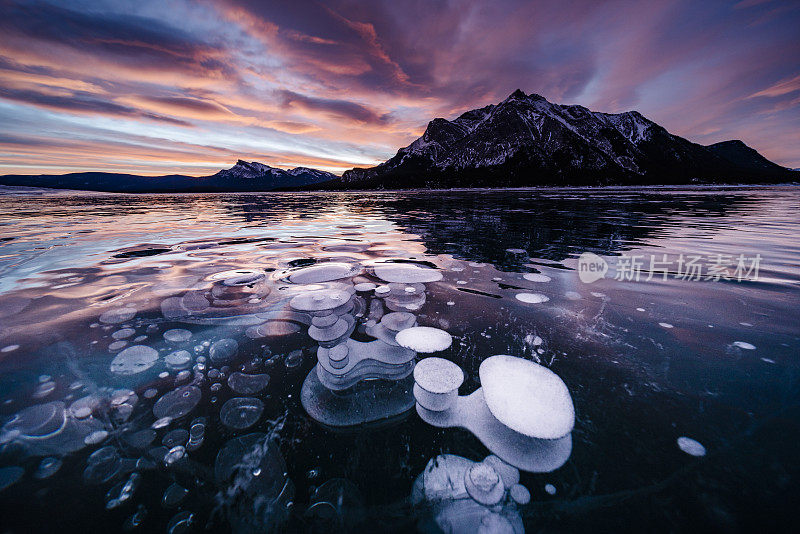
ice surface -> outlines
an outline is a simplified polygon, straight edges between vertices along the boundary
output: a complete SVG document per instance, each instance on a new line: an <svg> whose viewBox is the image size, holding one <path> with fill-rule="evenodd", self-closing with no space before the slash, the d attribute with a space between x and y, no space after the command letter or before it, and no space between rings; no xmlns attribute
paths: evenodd
<svg viewBox="0 0 800 534"><path fill-rule="evenodd" d="M702 444L695 440L691 438L687 437L679 437L677 440L677 444L682 451L692 456L700 457L705 456L706 452L706 448Z"/></svg>
<svg viewBox="0 0 800 534"><path fill-rule="evenodd" d="M110 371L114 374L122 376L129 376L143 372L151 368L158 360L159 356L157 350L145 345L134 345L123 350L115 356L110 365Z"/></svg>
<svg viewBox="0 0 800 534"><path fill-rule="evenodd" d="M534 304L543 303L549 301L549 297L539 293L515 293L515 298L521 302Z"/></svg>
<svg viewBox="0 0 800 534"><path fill-rule="evenodd" d="M545 367L524 359L506 355L497 355L486 359L480 364L479 373L487 405L494 416L501 422L513 430L528 436L543 439L556 439L566 435L571 431L574 425L575 412L571 397L565 384L557 375Z"/></svg>
<svg viewBox="0 0 800 534"><path fill-rule="evenodd" d="M444 350L450 347L452 340L452 336L444 330L430 327L413 327L400 331L395 338L397 343L401 346L422 353L430 353Z"/></svg>

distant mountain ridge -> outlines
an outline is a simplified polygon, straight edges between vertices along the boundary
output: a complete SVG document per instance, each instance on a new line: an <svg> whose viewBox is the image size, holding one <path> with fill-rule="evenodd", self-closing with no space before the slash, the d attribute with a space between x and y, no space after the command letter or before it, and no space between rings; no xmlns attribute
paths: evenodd
<svg viewBox="0 0 800 534"><path fill-rule="evenodd" d="M171 175L152 177L126 174L95 172L75 173L60 175L12 175L0 176L0 184L4 185L132 193L175 192L256 192L316 185L337 178L334 174L319 170L302 167L287 170L271 167L262 163L239 160L234 166L206 177L194 177L182 175Z"/></svg>
<svg viewBox="0 0 800 534"><path fill-rule="evenodd" d="M795 179L788 170L771 162L740 141L727 141L706 147L669 133L666 129L635 111L613 114L594 112L582 106L553 104L541 96L517 90L499 104L468 111L451 121L440 118L431 121L423 135L387 161L375 167L345 171L340 182L330 182L345 188L472 187L503 187L549 185L621 185L753 182L777 182Z"/></svg>

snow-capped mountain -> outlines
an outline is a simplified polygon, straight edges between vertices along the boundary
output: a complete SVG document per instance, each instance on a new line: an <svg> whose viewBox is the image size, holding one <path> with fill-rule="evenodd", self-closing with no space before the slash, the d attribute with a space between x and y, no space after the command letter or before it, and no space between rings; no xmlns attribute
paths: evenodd
<svg viewBox="0 0 800 534"><path fill-rule="evenodd" d="M431 121L423 135L383 164L367 169L354 169L343 173L342 182L349 187L440 187L560 185L647 184L704 182L777 181L786 180L786 169L770 162L740 141L730 141L706 147L671 134L667 130L635 111L616 114L594 112L582 106L555 104L538 95L517 90L501 103L466 112L452 121L438 118Z"/></svg>
<svg viewBox="0 0 800 534"><path fill-rule="evenodd" d="M219 171L211 178L242 180L251 180L270 181L276 183L276 187L299 186L320 183L337 177L329 172L303 167L298 167L288 170L281 169L257 162L248 162L239 159L232 168Z"/></svg>
<svg viewBox="0 0 800 534"><path fill-rule="evenodd" d="M95 172L74 173L61 175L10 175L0 176L0 184L19 186L29 186L68 189L135 193L152 192L256 192L311 186L339 177L327 172L303 167L286 170L271 167L262 163L239 160L232 168L222 170L211 176L197 177L179 175L157 176L141 176L126 174Z"/></svg>

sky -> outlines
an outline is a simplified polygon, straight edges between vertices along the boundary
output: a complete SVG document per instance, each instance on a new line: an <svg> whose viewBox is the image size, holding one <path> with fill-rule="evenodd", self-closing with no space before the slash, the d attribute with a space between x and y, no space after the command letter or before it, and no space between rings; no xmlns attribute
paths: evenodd
<svg viewBox="0 0 800 534"><path fill-rule="evenodd" d="M517 88L562 104L581 104L593 110L615 113L634 109L678 135L703 144L738 138L781 165L800 168L800 2L771 0L557 1L420 1L110 0L30 1L0 0L0 174L51 174L96 170L150 175L173 174L206 175L233 165L239 158L280 167L310 166L338 173L355 166L370 166L384 161L422 134L434 117L454 118L463 111L502 101Z"/></svg>

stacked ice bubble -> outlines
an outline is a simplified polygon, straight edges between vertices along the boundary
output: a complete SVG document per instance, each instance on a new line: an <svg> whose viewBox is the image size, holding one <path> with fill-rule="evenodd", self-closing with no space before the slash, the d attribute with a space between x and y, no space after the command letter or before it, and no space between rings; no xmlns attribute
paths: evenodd
<svg viewBox="0 0 800 534"><path fill-rule="evenodd" d="M431 459L422 474L417 477L413 486L411 500L414 505L426 504L425 511L441 531L454 534L491 533L525 533L518 507L530 502L530 492L519 483L521 474L518 469L504 462L496 456L490 455L481 462L475 462L457 455L443 454Z"/></svg>
<svg viewBox="0 0 800 534"><path fill-rule="evenodd" d="M462 372L456 364L442 358L426 358L419 363L414 371L415 383L414 392L420 417L431 425L439 427L462 427L472 432L488 449L508 463L526 471L547 472L559 468L571 454L571 432L574 425L574 407L567 387L557 375L545 367L524 359L505 355L489 357L481 363L479 373L482 387L468 396L458 397L458 388L463 380Z"/></svg>
<svg viewBox="0 0 800 534"><path fill-rule="evenodd" d="M369 274L374 278L363 276L354 284L354 278L364 270L358 265L330 261L298 269L288 275L289 282L307 284L310 290L295 295L289 303L293 311L310 314L312 323L308 331L309 336L319 343L316 366L305 380L301 397L307 412L319 422L333 426L350 426L398 415L413 407L410 376L416 354L414 339L418 339L417 317L410 311L418 311L425 302L425 283L440 280L442 276L438 270L412 263L381 262L372 266ZM450 343L450 335L435 329L440 335L437 345L442 345L441 334L447 337L446 348ZM403 344L403 334L413 341ZM356 331L363 339L351 338Z"/></svg>

